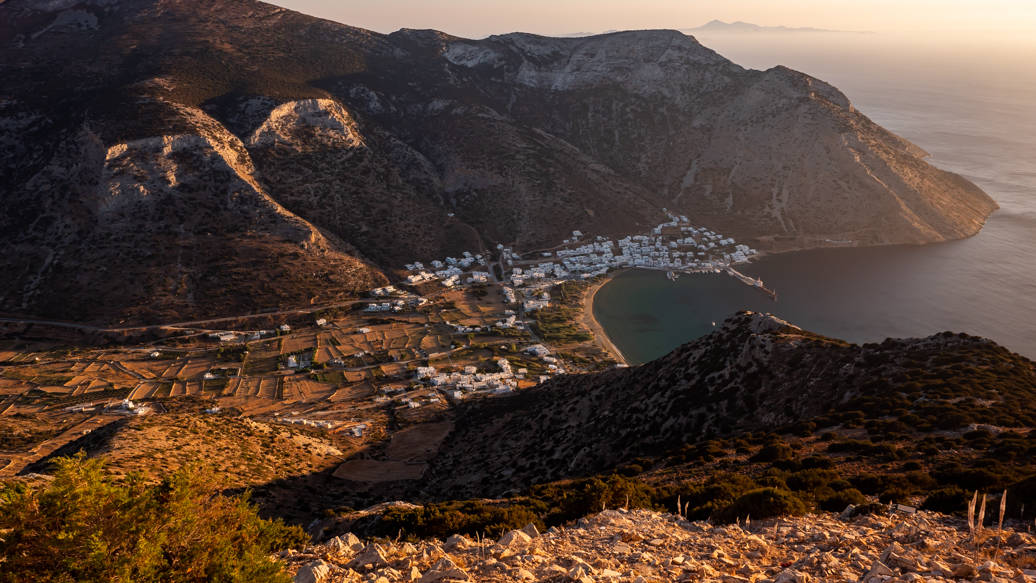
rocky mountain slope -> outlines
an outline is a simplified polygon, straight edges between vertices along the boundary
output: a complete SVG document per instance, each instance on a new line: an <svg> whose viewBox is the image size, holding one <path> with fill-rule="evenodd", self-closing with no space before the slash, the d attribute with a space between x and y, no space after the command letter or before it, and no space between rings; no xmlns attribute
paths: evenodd
<svg viewBox="0 0 1036 583"><path fill-rule="evenodd" d="M432 31L403 30L388 36L320 20L251 0L51 0L9 0L0 6L0 236L4 249L0 310L60 318L103 320L161 320L331 300L383 282L383 269L503 242L525 250L555 244L575 227L589 233L629 233L659 220L663 206L766 249L815 246L846 239L862 244L931 242L973 235L996 205L972 183L925 164L922 150L872 123L831 85L786 68L748 71L676 31L637 31L561 40L517 33L473 42Z"/></svg>
<svg viewBox="0 0 1036 583"><path fill-rule="evenodd" d="M619 509L604 511L566 527L555 527L540 535L533 526L504 534L499 540L473 540L458 535L443 541L423 541L416 544L364 543L351 534L338 537L325 544L281 554L295 572L295 583L318 583L328 581L418 581L425 583L441 581L576 581L582 583L601 581L693 581L735 583L811 583L815 581L881 583L985 580L1025 583L1036 581L1036 541L1031 534L1008 529L971 538L962 520L932 513L880 514L841 519L829 514L746 521L744 526L689 522L676 515Z"/></svg>
<svg viewBox="0 0 1036 583"><path fill-rule="evenodd" d="M426 496L462 498L519 492L533 484L607 471L640 457L659 459L686 445L699 443L710 438L771 431L795 423L813 421L813 428L842 426L841 413L853 411L861 418L901 422L877 431L888 436L901 431L957 429L977 420L1004 428L1018 428L1024 433L1036 424L1031 405L1036 396L1036 364L984 339L946 333L922 339L893 340L861 346L819 336L768 315L745 312L728 320L715 333L680 347L667 356L639 367L595 374L560 377L511 397L474 402L457 410L456 426L416 488Z"/></svg>

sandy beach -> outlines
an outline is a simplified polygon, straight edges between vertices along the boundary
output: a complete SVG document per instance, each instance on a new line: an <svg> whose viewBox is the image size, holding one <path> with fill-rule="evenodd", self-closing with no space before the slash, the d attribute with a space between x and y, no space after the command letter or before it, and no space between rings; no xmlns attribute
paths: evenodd
<svg viewBox="0 0 1036 583"><path fill-rule="evenodd" d="M610 354L621 364L629 364L622 353L612 342L603 328L593 315L593 307L594 299L598 291L616 275L626 270L619 270L610 273L601 280L587 289L583 298L582 314L581 321L592 333L597 344L604 350Z"/></svg>

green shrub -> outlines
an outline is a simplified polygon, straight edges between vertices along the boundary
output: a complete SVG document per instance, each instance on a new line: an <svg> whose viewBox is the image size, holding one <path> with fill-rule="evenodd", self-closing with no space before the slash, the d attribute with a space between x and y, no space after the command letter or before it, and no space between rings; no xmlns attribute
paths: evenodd
<svg viewBox="0 0 1036 583"><path fill-rule="evenodd" d="M832 470L809 469L796 472L788 476L786 480L789 489L796 491L807 491L812 492L836 480L840 479L838 474Z"/></svg>
<svg viewBox="0 0 1036 583"><path fill-rule="evenodd" d="M817 499L818 507L822 510L832 512L840 512L851 504L858 506L867 503L867 499L859 490L852 488L833 492Z"/></svg>
<svg viewBox="0 0 1036 583"><path fill-rule="evenodd" d="M966 492L962 489L955 486L951 486L934 491L927 496L921 507L922 509L935 511L945 513L953 513L961 511L965 509L969 498Z"/></svg>
<svg viewBox="0 0 1036 583"><path fill-rule="evenodd" d="M880 514L888 512L889 508L886 504L873 502L862 504L853 509L849 516L850 518L859 516L863 516L875 514Z"/></svg>
<svg viewBox="0 0 1036 583"><path fill-rule="evenodd" d="M758 518L764 518L789 515L801 515L806 513L808 509L805 503L791 492L775 488L760 488L746 493L737 498L734 502L713 515L713 519L719 522L730 522L747 517Z"/></svg>
<svg viewBox="0 0 1036 583"><path fill-rule="evenodd" d="M614 474L609 476L597 476L579 480L539 485L533 487L528 491L531 498L541 501L549 507L549 511L544 519L547 524L556 524L585 516L606 508L615 508L627 505L633 508L653 508L657 493L655 489L641 481Z"/></svg>
<svg viewBox="0 0 1036 583"><path fill-rule="evenodd" d="M750 461L757 462L772 462L782 460L787 460L793 458L793 450L787 444L781 443L770 443L762 447L755 455L750 458Z"/></svg>
<svg viewBox="0 0 1036 583"><path fill-rule="evenodd" d="M0 560L0 581L68 582L73 581L193 582L210 581L290 581L280 565L269 558L270 552L304 544L308 539L300 529L260 518L246 497L229 497L219 494L212 476L190 468L181 469L156 485L147 484L137 475L119 482L105 473L100 459L87 459L82 455L57 459L54 479L43 487L31 488L23 484L0 486Z"/></svg>
<svg viewBox="0 0 1036 583"><path fill-rule="evenodd" d="M761 477L755 481L762 487L772 487L785 490L789 489L786 479L780 475L775 473L761 476Z"/></svg>
<svg viewBox="0 0 1036 583"><path fill-rule="evenodd" d="M912 495L912 491L903 487L890 486L879 494L879 502L887 504L890 503L906 503Z"/></svg>
<svg viewBox="0 0 1036 583"><path fill-rule="evenodd" d="M834 467L834 461L828 457L816 456L810 456L801 460L801 467L804 469L828 469Z"/></svg>
<svg viewBox="0 0 1036 583"><path fill-rule="evenodd" d="M447 537L455 533L470 534L481 533L496 537L505 532L523 527L531 522L543 530L544 524L540 516L546 511L546 505L532 501L519 501L501 504L477 500L457 502L444 502L416 508L392 508L385 513L373 528L371 534L386 536L402 535L409 538Z"/></svg>
<svg viewBox="0 0 1036 583"><path fill-rule="evenodd" d="M1031 474L1030 476L1011 485L1008 490L1007 517L1016 518L1031 523L1036 515L1036 474Z"/></svg>
<svg viewBox="0 0 1036 583"><path fill-rule="evenodd" d="M703 520L708 518L716 512L732 503L738 497L745 492L761 487L758 483L746 476L739 474L720 472L712 476L703 484L696 484L692 482L685 482L669 490L666 496L661 496L657 498L661 507L665 509L673 509L678 500L686 509L686 516L693 520Z"/></svg>
<svg viewBox="0 0 1036 583"><path fill-rule="evenodd" d="M994 461L985 467L963 467L956 463L941 467L937 472L932 473L940 482L949 485L955 485L967 490L985 490L989 491L1002 489L1010 483L1012 477L996 465Z"/></svg>

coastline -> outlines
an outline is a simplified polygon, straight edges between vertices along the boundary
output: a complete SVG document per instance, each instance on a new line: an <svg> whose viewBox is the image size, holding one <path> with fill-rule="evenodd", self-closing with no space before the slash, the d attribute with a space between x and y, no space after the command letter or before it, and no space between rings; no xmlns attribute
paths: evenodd
<svg viewBox="0 0 1036 583"><path fill-rule="evenodd" d="M596 344L602 349L611 355L620 364L628 366L629 364L626 358L610 339L604 329L593 315L593 304L597 292L615 276L626 271L628 269L621 269L609 273L600 281L595 283L585 291L583 299L581 323L588 328L593 336Z"/></svg>

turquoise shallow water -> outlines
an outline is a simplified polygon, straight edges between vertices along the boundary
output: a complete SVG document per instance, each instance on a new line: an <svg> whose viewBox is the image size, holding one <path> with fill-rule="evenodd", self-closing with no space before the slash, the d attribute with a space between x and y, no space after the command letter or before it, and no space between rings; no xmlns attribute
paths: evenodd
<svg viewBox="0 0 1036 583"><path fill-rule="evenodd" d="M989 337L1017 352L1036 360L1036 64L1029 75L997 68L995 59L986 60L981 69L937 69L930 62L942 62L931 55L912 64L908 52L897 56L895 61L882 62L888 55L861 45L833 43L824 51L812 50L810 43L833 41L757 38L747 41L737 38L700 40L741 64L761 69L780 62L812 74L840 87L864 114L930 152L933 165L967 176L1002 205L979 234L967 240L928 246L821 250L770 256L741 269L779 292L777 303L725 275L682 276L675 284L658 272L634 271L621 274L598 291L593 312L615 345L634 363L659 357L681 344L708 333L718 323L739 309L766 310L812 331L856 342L880 341L887 337L917 337L949 329ZM874 43L881 39L864 38L856 43Z"/></svg>

